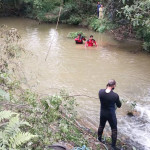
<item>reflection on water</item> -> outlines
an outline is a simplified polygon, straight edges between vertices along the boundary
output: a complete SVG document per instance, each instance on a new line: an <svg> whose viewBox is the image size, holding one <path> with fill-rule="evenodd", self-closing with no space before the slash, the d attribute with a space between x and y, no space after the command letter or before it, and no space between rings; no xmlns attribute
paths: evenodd
<svg viewBox="0 0 150 150"><path fill-rule="evenodd" d="M42 94L52 94L59 91L58 89L66 88L72 95L78 94L91 96L96 98L80 97L76 97L79 104L78 111L81 115L83 120L90 122L91 126L95 126L97 129L99 122L99 100L96 99L100 88L105 88L106 84L109 79L116 79L117 83L117 88L114 90L119 94L121 98L125 99L131 102L136 100L137 104L136 109L141 112L141 116L129 118L126 116L127 106L125 105L120 109L117 110L118 118L119 135L125 134L133 141L142 145L142 149L148 150L150 147L149 143L150 121L149 114L150 116L150 90L149 86L150 82L150 68L149 70L150 62L150 57L142 53L134 53L128 52L139 49L140 43L134 41L130 42L128 41L120 42L116 41L109 35L96 33L92 31L78 27L65 25L59 25L58 30L55 30L55 25L49 24L43 24L39 25L36 21L18 18L0 18L0 24L6 24L11 27L17 28L21 34L23 39L25 48L30 52L22 56L22 68L29 84L34 90ZM78 31L82 31L86 34L87 38L92 34L99 45L98 47L91 47L85 48L84 45L76 45L73 39L68 39L66 35L70 32L76 32ZM47 57L45 62L46 55Z"/></svg>

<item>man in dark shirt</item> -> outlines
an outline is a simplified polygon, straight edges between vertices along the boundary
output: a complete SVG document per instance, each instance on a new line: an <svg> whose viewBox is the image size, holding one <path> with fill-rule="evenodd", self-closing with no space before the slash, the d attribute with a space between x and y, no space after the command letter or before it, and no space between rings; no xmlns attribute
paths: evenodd
<svg viewBox="0 0 150 150"><path fill-rule="evenodd" d="M107 85L106 89L101 89L99 92L99 97L101 104L100 119L100 123L98 131L98 139L101 143L102 139L102 135L104 127L105 127L106 121L108 121L110 125L112 132L112 149L114 150L118 149L116 148L117 134L117 120L115 111L116 107L115 109L116 105L119 109L121 106L121 102L120 102L118 94L114 92L113 91L116 86L116 81L114 80L109 80Z"/></svg>

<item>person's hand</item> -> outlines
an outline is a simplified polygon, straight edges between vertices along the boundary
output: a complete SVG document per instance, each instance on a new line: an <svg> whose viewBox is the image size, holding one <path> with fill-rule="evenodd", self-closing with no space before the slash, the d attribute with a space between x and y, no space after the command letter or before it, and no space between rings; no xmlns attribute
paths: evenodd
<svg viewBox="0 0 150 150"><path fill-rule="evenodd" d="M87 43L85 43L85 49L87 47Z"/></svg>

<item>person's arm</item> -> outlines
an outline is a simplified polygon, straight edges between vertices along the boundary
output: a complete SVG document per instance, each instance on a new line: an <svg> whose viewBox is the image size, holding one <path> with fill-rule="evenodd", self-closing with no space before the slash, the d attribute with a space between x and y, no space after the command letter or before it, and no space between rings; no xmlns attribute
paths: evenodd
<svg viewBox="0 0 150 150"><path fill-rule="evenodd" d="M87 40L85 43L85 47L89 46L88 45L87 41L88 42Z"/></svg>
<svg viewBox="0 0 150 150"><path fill-rule="evenodd" d="M117 94L116 105L119 109L121 106L122 105L118 95Z"/></svg>
<svg viewBox="0 0 150 150"><path fill-rule="evenodd" d="M85 37L82 37L82 40L86 41Z"/></svg>
<svg viewBox="0 0 150 150"><path fill-rule="evenodd" d="M78 38L75 38L75 41L78 41Z"/></svg>
<svg viewBox="0 0 150 150"><path fill-rule="evenodd" d="M95 40L94 39L94 43L97 47L98 46Z"/></svg>
<svg viewBox="0 0 150 150"><path fill-rule="evenodd" d="M100 93L101 89L98 94L99 100L100 98Z"/></svg>

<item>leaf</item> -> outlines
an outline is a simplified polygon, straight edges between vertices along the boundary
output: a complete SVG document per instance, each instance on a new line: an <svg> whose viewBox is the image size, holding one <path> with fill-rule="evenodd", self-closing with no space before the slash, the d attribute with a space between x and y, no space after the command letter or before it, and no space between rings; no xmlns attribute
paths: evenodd
<svg viewBox="0 0 150 150"><path fill-rule="evenodd" d="M6 127L4 131L4 132L7 136L11 136L15 134L20 131L20 127L19 129L20 126L19 115L16 115L16 116L10 119L9 123Z"/></svg>
<svg viewBox="0 0 150 150"><path fill-rule="evenodd" d="M16 116L11 118L8 125L6 126L5 131L4 131L6 135L10 136L14 135L20 131L20 127L24 125L30 126L30 124L28 122L24 121L20 121L19 119L19 115L17 114Z"/></svg>
<svg viewBox="0 0 150 150"><path fill-rule="evenodd" d="M13 115L16 115L17 113L12 112L8 110L7 111L5 110L3 111L1 111L0 114L0 121L2 121L4 119L11 119L9 118Z"/></svg>
<svg viewBox="0 0 150 150"><path fill-rule="evenodd" d="M20 132L18 133L9 139L10 142L13 148L17 148L16 147L21 145L27 142L31 139L39 136L35 135L34 135L28 132L24 133L25 132Z"/></svg>
<svg viewBox="0 0 150 150"><path fill-rule="evenodd" d="M9 93L5 92L4 90L0 89L0 100L5 100L10 101L10 97Z"/></svg>
<svg viewBox="0 0 150 150"><path fill-rule="evenodd" d="M75 38L79 35L77 34L80 34L85 37L83 32L81 31L77 31L79 32L69 32L67 36L69 38Z"/></svg>
<svg viewBox="0 0 150 150"><path fill-rule="evenodd" d="M20 127L24 125L30 126L30 124L29 123L25 121L19 120L19 114L9 111L1 111L0 114L0 120L5 119L3 118L8 119L9 119L9 123L8 121L7 124L5 124L4 128L2 128L0 129L4 131L0 131L0 148L4 148L6 150L5 146L6 147L10 148L8 149L10 150L14 150L18 148L18 146L19 146L27 142L31 139L35 137L37 137L37 135L33 135L27 132L26 133L22 132L21 133L21 129ZM16 115L14 116L11 115Z"/></svg>

